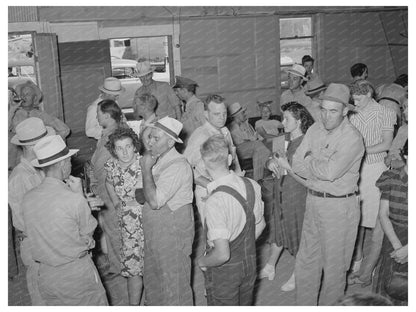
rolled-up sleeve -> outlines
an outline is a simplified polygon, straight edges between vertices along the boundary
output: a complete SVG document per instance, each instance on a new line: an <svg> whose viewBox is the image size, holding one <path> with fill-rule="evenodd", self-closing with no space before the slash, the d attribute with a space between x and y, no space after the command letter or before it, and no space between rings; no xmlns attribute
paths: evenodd
<svg viewBox="0 0 416 312"><path fill-rule="evenodd" d="M213 195L207 200L206 205L206 225L208 229L207 237L208 235L208 241L213 241L219 239L223 239L230 240L231 234L227 226L227 216L223 208L227 205L223 200L221 200L222 197L217 195L217 196Z"/></svg>

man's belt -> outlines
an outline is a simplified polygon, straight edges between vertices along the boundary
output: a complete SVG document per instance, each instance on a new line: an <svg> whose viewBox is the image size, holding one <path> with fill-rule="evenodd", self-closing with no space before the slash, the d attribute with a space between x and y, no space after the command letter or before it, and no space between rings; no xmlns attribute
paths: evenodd
<svg viewBox="0 0 416 312"><path fill-rule="evenodd" d="M308 189L308 191L311 195L319 197L328 198L346 198L357 195L356 194L356 192L350 193L343 195L333 195L329 193L315 191L311 189Z"/></svg>
<svg viewBox="0 0 416 312"><path fill-rule="evenodd" d="M86 251L82 251L78 256L77 259L79 259L83 258L89 254L91 252L88 250L84 250ZM72 262L74 261L70 261L70 262L62 264L62 265L67 264ZM37 263L41 263L40 261L34 260ZM75 258L74 262L76 260Z"/></svg>

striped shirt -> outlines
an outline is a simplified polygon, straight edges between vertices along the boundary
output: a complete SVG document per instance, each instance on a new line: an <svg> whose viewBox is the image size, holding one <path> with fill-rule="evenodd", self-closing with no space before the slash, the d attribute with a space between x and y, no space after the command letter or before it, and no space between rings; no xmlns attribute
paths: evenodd
<svg viewBox="0 0 416 312"><path fill-rule="evenodd" d="M392 223L399 226L408 226L408 176L403 167L402 167L398 169L392 169L384 172L376 182L376 186L380 189L381 195L381 200L389 200L389 217Z"/></svg>
<svg viewBox="0 0 416 312"><path fill-rule="evenodd" d="M350 117L350 121L359 131L363 137L366 148L381 143L383 140L382 131L393 131L396 120L396 116L393 111L377 103L377 102L373 100L362 110L358 110ZM368 164L383 162L388 152L379 152L381 153L367 154L365 156L365 162Z"/></svg>

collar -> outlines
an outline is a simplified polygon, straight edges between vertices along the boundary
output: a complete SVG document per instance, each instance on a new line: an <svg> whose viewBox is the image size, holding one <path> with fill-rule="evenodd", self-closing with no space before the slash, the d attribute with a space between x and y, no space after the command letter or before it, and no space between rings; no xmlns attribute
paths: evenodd
<svg viewBox="0 0 416 312"><path fill-rule="evenodd" d="M46 184L57 185L67 187L68 187L65 183L64 181L51 177L45 177L44 182L42 182Z"/></svg>
<svg viewBox="0 0 416 312"><path fill-rule="evenodd" d="M152 123L152 122L156 120L156 116L154 112L147 120L144 120L144 125L148 125Z"/></svg>
<svg viewBox="0 0 416 312"><path fill-rule="evenodd" d="M31 163L30 161L23 157L21 157L20 162L24 168L32 172L32 173L36 173L41 169L36 169Z"/></svg>
<svg viewBox="0 0 416 312"><path fill-rule="evenodd" d="M325 128L322 121L321 120L318 124L319 128L327 134L331 134L335 133L339 131L343 131L343 130L348 123L349 123L348 118L348 116L345 116L343 120L340 125L336 128L331 131L333 132L330 132L327 130Z"/></svg>
<svg viewBox="0 0 416 312"><path fill-rule="evenodd" d="M221 185L228 184L226 183L235 177L236 177L236 174L231 170L230 169L230 173L209 183L207 184L207 188L208 194L209 194L219 186Z"/></svg>
<svg viewBox="0 0 416 312"><path fill-rule="evenodd" d="M212 124L210 124L208 120L204 123L206 124L204 125L206 129L212 131L210 132L222 133L222 129L226 128L224 127L220 129L215 128Z"/></svg>

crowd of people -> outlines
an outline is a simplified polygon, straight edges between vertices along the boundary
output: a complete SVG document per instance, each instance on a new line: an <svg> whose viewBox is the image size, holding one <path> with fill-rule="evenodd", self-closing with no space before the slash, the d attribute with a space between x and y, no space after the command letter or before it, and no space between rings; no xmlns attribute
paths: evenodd
<svg viewBox="0 0 416 312"><path fill-rule="evenodd" d="M191 277L193 244L197 225L204 231L206 246L195 262L204 273L207 305L254 305L254 281L261 278L275 279L277 262L284 248L295 258L295 268L288 281L281 286L282 291L296 291L296 305L348 305L352 300L343 298L347 284L373 285L373 291L386 299L373 299L380 304L406 305L408 261L407 212L408 181L407 160L407 74L400 75L394 82L373 87L366 64L358 63L351 67L352 84L325 83L313 69L315 60L307 54L301 62L287 69L289 88L282 93L279 104L281 121L273 117L273 100L257 101L260 119L252 124L240 102L229 103L219 94L210 94L201 100L196 95L198 84L191 79L177 76L175 86L153 80L153 69L149 62L139 62L138 75L142 83L132 98L133 120L128 120L116 102L124 89L117 78L108 77L99 88L100 96L88 107L85 125L85 136L97 139L96 148L87 166L85 181L71 174L71 158L78 150L68 148L65 141L71 130L63 121L46 113L42 108L42 92L35 83L27 82L9 91L9 205L19 253L26 268L26 278L32 305L141 305L143 293L145 305L194 305ZM264 267L257 273L256 239L266 233L270 252ZM105 270L97 270L96 249L104 254ZM363 248L366 235L370 235L368 254ZM358 302L367 302L365 298L354 298Z"/></svg>

